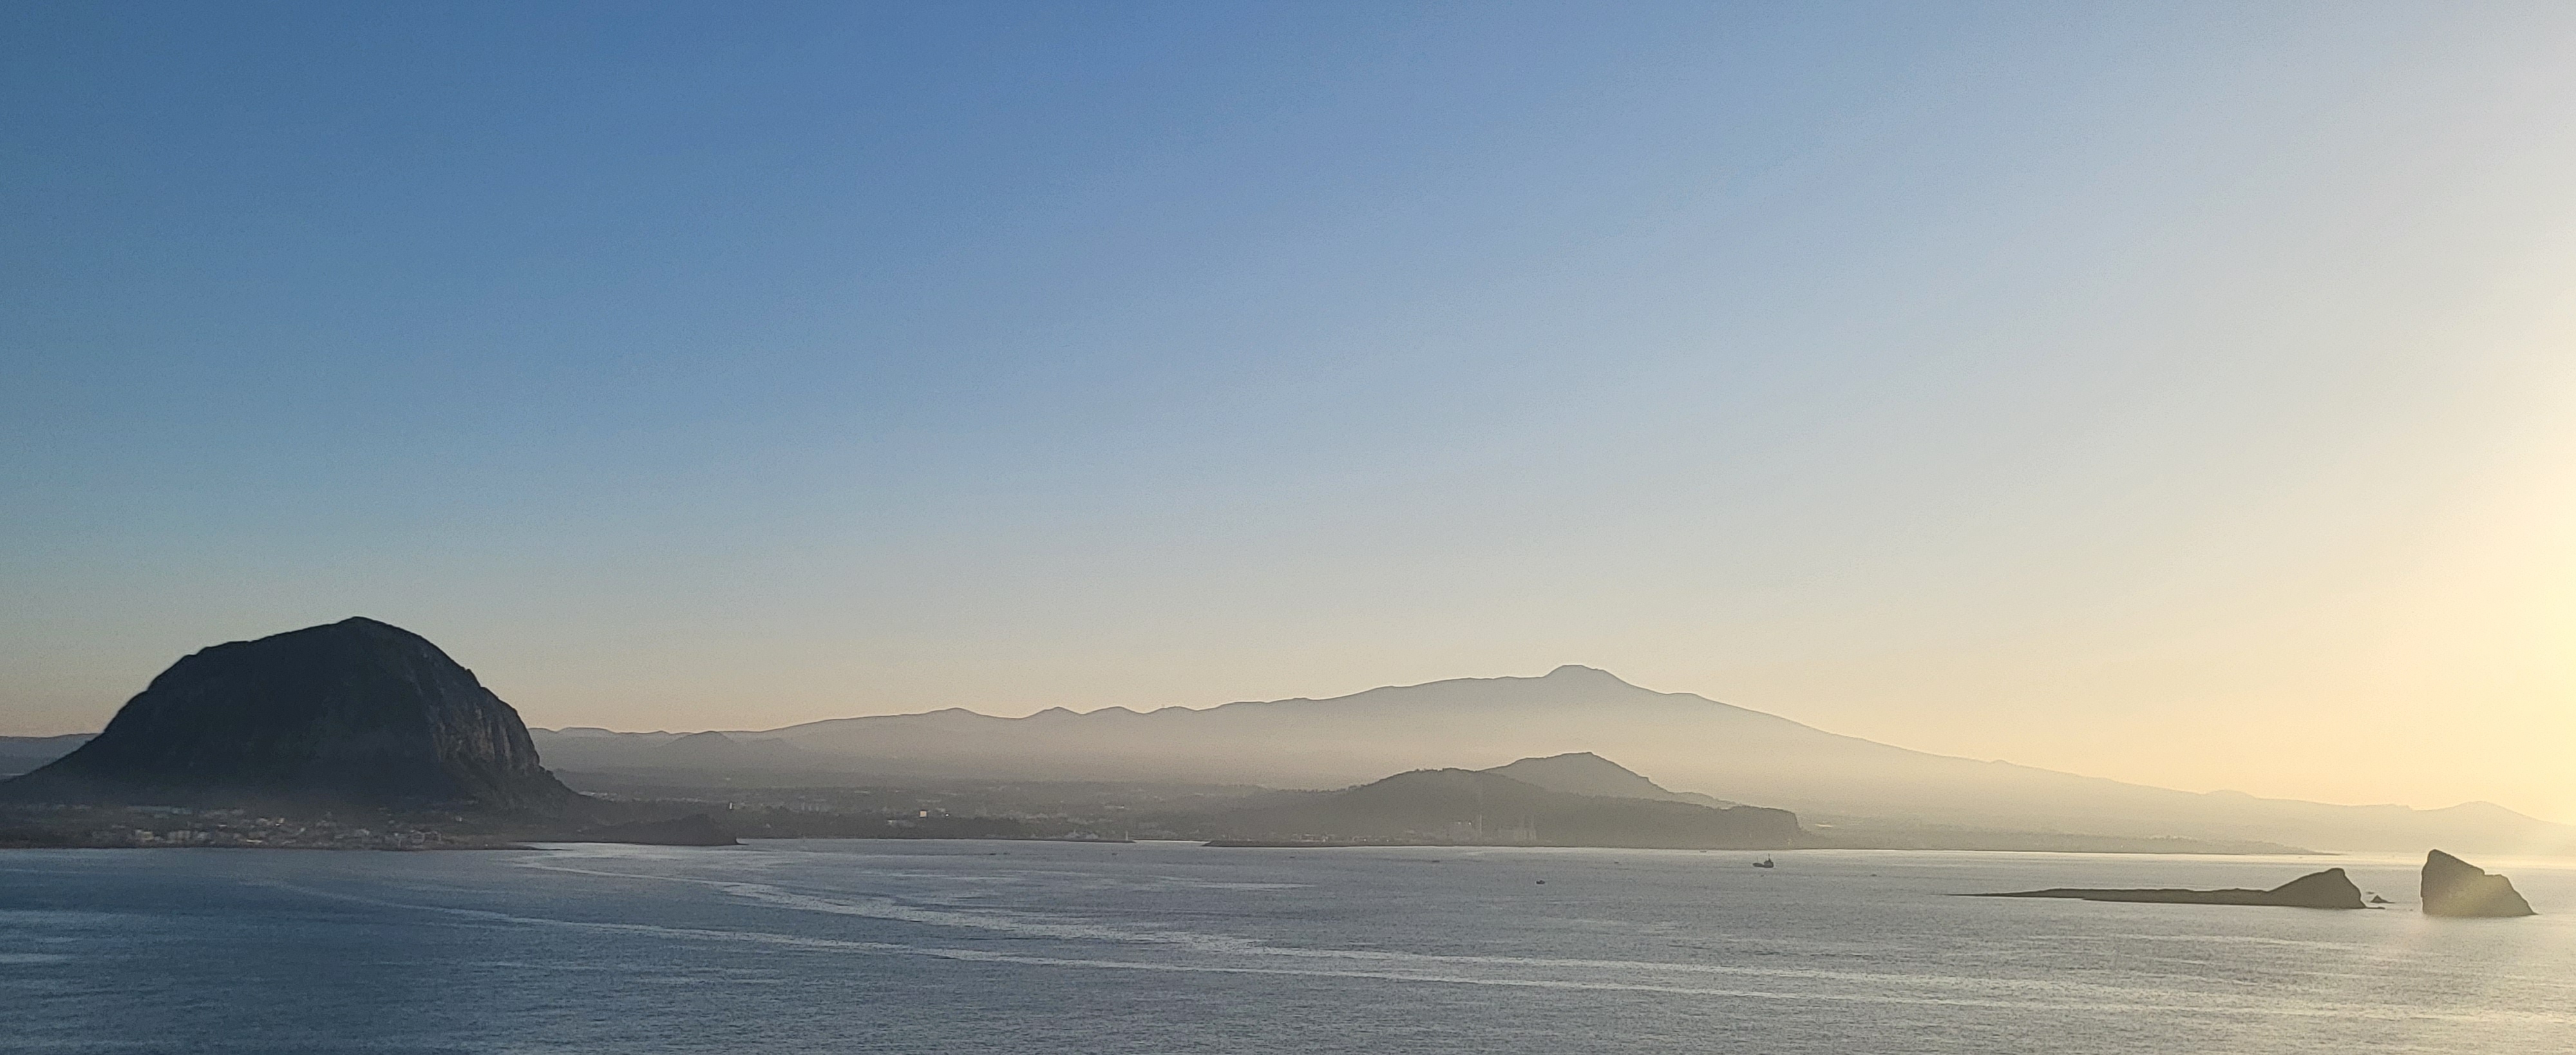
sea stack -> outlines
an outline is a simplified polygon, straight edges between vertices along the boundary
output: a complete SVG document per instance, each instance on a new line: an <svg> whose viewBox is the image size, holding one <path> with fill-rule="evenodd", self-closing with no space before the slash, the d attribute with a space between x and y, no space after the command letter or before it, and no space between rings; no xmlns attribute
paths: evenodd
<svg viewBox="0 0 2576 1055"><path fill-rule="evenodd" d="M581 798L545 771L519 714L436 646L418 635L378 621L354 619L201 650L178 661L123 707L100 735L61 759L0 786L0 797L22 801L195 805L278 801L383 806L426 806L552 812Z"/></svg>
<svg viewBox="0 0 2576 1055"><path fill-rule="evenodd" d="M2517 917L2537 914L2504 876L2491 874L2437 849L2430 851L2422 871L2421 888L2422 911L2429 916L2460 917Z"/></svg>

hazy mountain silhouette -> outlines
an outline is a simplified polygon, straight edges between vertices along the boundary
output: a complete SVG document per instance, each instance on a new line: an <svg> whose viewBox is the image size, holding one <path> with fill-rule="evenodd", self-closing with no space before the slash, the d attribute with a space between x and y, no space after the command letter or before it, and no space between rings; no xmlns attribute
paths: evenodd
<svg viewBox="0 0 2576 1055"><path fill-rule="evenodd" d="M846 768L846 759L810 752L768 734L708 732L688 733L621 733L592 727L560 730L531 730L550 768L562 771L686 774L789 774Z"/></svg>
<svg viewBox="0 0 2576 1055"><path fill-rule="evenodd" d="M702 732L679 736L654 750L647 760L664 769L756 769L814 765L817 760L809 753L779 739L739 737L717 732Z"/></svg>
<svg viewBox="0 0 2576 1055"><path fill-rule="evenodd" d="M871 780L923 777L1248 783L1287 788L1340 789L1396 772L1427 768L1483 769L1526 758L1588 752L1653 775L1666 786L1730 801L1793 809L1819 831L1976 829L2284 843L2330 849L2416 851L2435 842L2485 854L2576 850L2576 831L2479 802L2435 811L2395 806L2338 806L2226 793L2195 794L2015 765L1930 754L1821 731L1783 718L1686 694L1644 690L1597 669L1566 665L1542 677L1457 679L1321 699L1296 699L1138 712L1120 706L1080 714L1057 707L1022 718L998 718L961 710L829 720L739 736L773 737ZM640 768L642 751L672 740L669 734L541 733L539 743L562 769Z"/></svg>
<svg viewBox="0 0 2576 1055"><path fill-rule="evenodd" d="M56 736L32 737L0 736L0 778L31 771L66 755L93 738L94 734L66 734Z"/></svg>
<svg viewBox="0 0 2576 1055"><path fill-rule="evenodd" d="M1754 807L1717 808L1669 800L1575 794L1550 790L1490 771L1444 769L1407 772L1350 789L1280 798L1218 815L1212 824L1233 838L1411 839L1467 843L1702 849L1785 849L1799 844L1798 818L1787 811Z"/></svg>
<svg viewBox="0 0 2576 1055"><path fill-rule="evenodd" d="M350 620L202 650L179 660L124 706L102 732L55 762L0 785L0 797L29 800L187 804L242 799L322 800L360 804L451 803L512 810L560 808L578 798L538 764L537 750L517 713L432 643L410 632L367 618Z"/></svg>
<svg viewBox="0 0 2576 1055"><path fill-rule="evenodd" d="M1589 752L1571 752L1542 758L1527 758L1482 771L1496 774L1553 791L1583 795L1685 802L1722 809L1736 804L1697 793L1673 792L1645 777Z"/></svg>

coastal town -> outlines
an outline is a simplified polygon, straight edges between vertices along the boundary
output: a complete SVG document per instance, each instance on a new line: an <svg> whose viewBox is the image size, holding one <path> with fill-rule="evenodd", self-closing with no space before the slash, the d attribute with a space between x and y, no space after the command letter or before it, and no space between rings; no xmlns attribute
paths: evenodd
<svg viewBox="0 0 2576 1055"><path fill-rule="evenodd" d="M513 840L444 831L430 825L431 818L404 819L385 814L307 817L264 816L252 810L173 806L26 805L0 819L0 847L121 848L208 847L292 849L395 850L469 849L513 845ZM467 818L439 818L461 823Z"/></svg>

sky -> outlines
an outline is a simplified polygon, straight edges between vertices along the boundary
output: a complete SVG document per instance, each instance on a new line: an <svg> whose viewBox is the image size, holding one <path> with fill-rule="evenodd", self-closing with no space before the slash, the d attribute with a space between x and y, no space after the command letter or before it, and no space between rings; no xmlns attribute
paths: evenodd
<svg viewBox="0 0 2576 1055"><path fill-rule="evenodd" d="M0 22L0 734L88 731L190 650L363 613L431 637L538 725L697 730L961 706L998 714L1306 696L1580 664L1904 746L2185 788L2432 807L2476 799L2576 822L2576 7L2559 4L932 4L11 5Z"/></svg>

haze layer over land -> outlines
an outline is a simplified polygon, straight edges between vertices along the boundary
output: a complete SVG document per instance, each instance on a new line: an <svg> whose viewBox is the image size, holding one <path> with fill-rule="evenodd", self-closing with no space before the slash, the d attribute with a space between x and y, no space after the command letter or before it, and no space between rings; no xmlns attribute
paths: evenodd
<svg viewBox="0 0 2576 1055"><path fill-rule="evenodd" d="M2510 854L2576 853L2576 830L2479 802L2435 810L2339 806L2229 794L2193 794L2035 768L1929 754L1817 730L1786 719L1684 693L1655 693L1593 668L1566 665L1542 677L1456 679L1332 698L1238 703L1203 709L1049 711L1008 719L955 709L920 714L839 719L765 731L633 734L594 729L536 730L547 764L566 772L604 772L731 785L942 780L1135 781L1333 789L1405 770L1490 767L1568 792L1789 808L1854 845L2078 848L2072 843L2035 843L2018 836L2046 833L2120 838L2119 849L2155 849L2155 839L2195 840L2172 850L2238 848L2412 851L2436 843ZM1580 784L1560 784L1545 775L1549 769L1578 771ZM1537 760L1580 751L1592 759Z"/></svg>
<svg viewBox="0 0 2576 1055"><path fill-rule="evenodd" d="M33 769L0 783L0 799L23 808L0 822L0 843L101 846L267 840L272 831L242 827L245 808L332 812L334 804L462 823L480 817L640 841L731 844L730 822L761 834L884 837L1213 837L1237 842L1517 844L1695 849L1894 848L2226 853L2382 850L2433 843L2512 854L2576 854L2576 831L2480 802L2434 811L2205 795L1904 750L1687 694L1651 692L1595 668L1567 665L1538 678L1457 679L1328 699L996 717L963 710L840 719L763 732L629 733L591 728L535 730L437 646L396 626L359 618L207 648L175 662L95 737L0 738L0 761ZM168 810L211 810L216 826L152 833L127 822ZM1595 751L1608 750L1736 798L1669 788ZM673 802L638 801L637 786L678 789ZM576 786L612 793L608 801L575 795Z"/></svg>
<svg viewBox="0 0 2576 1055"><path fill-rule="evenodd" d="M700 731L965 707L999 715L1312 696L1580 663L1882 744L2184 789L2439 808L2476 800L2576 821L2576 128L2576 9L2565 5L1141 5L1105 11L1029 6L506 7L14 5L0 14L0 732L91 733L175 655L363 611L440 641L536 725ZM1639 756L1604 754L1679 788L1733 797Z"/></svg>

